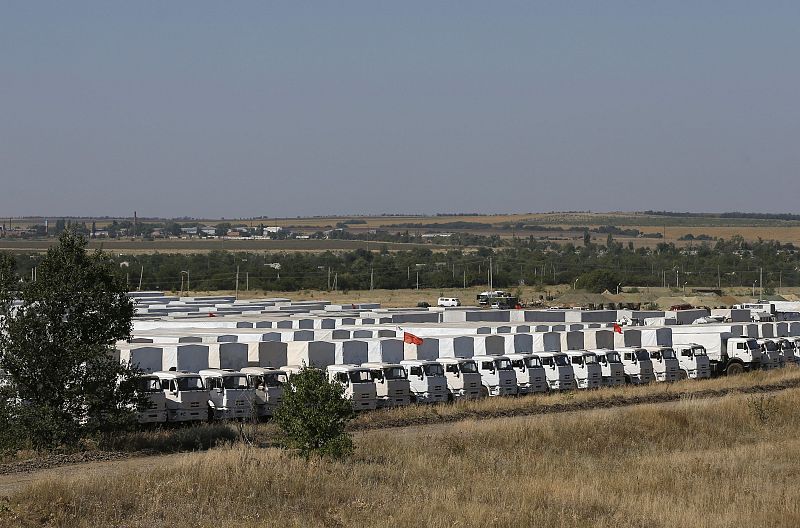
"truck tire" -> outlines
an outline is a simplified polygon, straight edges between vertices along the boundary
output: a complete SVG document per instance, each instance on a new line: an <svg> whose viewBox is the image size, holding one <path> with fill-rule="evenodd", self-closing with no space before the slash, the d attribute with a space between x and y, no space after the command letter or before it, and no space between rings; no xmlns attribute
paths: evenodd
<svg viewBox="0 0 800 528"><path fill-rule="evenodd" d="M483 398L489 397L489 392L487 388L488 387L482 386L480 392L480 397Z"/></svg>
<svg viewBox="0 0 800 528"><path fill-rule="evenodd" d="M678 381L682 381L688 379L688 372L685 370L680 369L678 373Z"/></svg>
<svg viewBox="0 0 800 528"><path fill-rule="evenodd" d="M735 363L731 363L727 366L725 371L727 376L738 375L744 372L744 368L743 365L737 362L733 362Z"/></svg>
<svg viewBox="0 0 800 528"><path fill-rule="evenodd" d="M631 378L628 374L624 375L624 381L626 385L628 385L632 383Z"/></svg>

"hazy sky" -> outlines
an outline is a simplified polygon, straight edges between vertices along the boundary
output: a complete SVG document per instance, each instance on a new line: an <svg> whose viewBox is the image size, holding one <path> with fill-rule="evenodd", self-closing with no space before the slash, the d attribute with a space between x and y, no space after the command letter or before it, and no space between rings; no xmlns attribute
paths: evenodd
<svg viewBox="0 0 800 528"><path fill-rule="evenodd" d="M363 213L512 212L567 210L643 210L797 212L800 208L800 1L541 1L499 2L375 1L67 1L0 1L0 215L120 215L233 217Z"/></svg>

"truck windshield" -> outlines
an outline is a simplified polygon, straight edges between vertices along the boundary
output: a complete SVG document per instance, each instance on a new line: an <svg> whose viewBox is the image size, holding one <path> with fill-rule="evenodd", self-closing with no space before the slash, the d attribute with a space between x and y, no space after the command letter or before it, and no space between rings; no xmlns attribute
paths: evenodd
<svg viewBox="0 0 800 528"><path fill-rule="evenodd" d="M551 366L554 364L553 357L551 356L544 356L539 358L541 362L543 366Z"/></svg>
<svg viewBox="0 0 800 528"><path fill-rule="evenodd" d="M371 369L370 372L373 381L383 381L384 379L384 371L381 369Z"/></svg>
<svg viewBox="0 0 800 528"><path fill-rule="evenodd" d="M223 387L226 389L244 389L248 388L247 380L245 376L223 376Z"/></svg>
<svg viewBox="0 0 800 528"><path fill-rule="evenodd" d="M531 357L526 359L526 365L530 368L537 368L542 366L541 362L539 358L537 357Z"/></svg>
<svg viewBox="0 0 800 528"><path fill-rule="evenodd" d="M554 357L555 364L559 366L569 366L569 362L567 357L565 356L559 355Z"/></svg>
<svg viewBox="0 0 800 528"><path fill-rule="evenodd" d="M706 350L702 347L693 347L692 346L691 351L694 357L701 356L706 356Z"/></svg>
<svg viewBox="0 0 800 528"><path fill-rule="evenodd" d="M650 357L649 353L645 350L637 350L636 352L636 356L639 361L646 361L650 359Z"/></svg>
<svg viewBox="0 0 800 528"><path fill-rule="evenodd" d="M619 353L615 352L609 352L605 354L608 361L608 362L613 363L620 363L621 359Z"/></svg>
<svg viewBox="0 0 800 528"><path fill-rule="evenodd" d="M751 339L747 341L747 348L751 351L756 351L759 349L759 345L755 339Z"/></svg>
<svg viewBox="0 0 800 528"><path fill-rule="evenodd" d="M367 370L358 370L349 372L349 378L352 383L361 383L372 382L372 378L370 372Z"/></svg>
<svg viewBox="0 0 800 528"><path fill-rule="evenodd" d="M161 381L157 378L141 378L136 381L135 387L137 392L143 393L152 392L157 392L161 391Z"/></svg>
<svg viewBox="0 0 800 528"><path fill-rule="evenodd" d="M407 373L403 367L392 367L384 369L385 377L390 380L405 379L407 378Z"/></svg>
<svg viewBox="0 0 800 528"><path fill-rule="evenodd" d="M675 359L676 355L673 349L671 348L666 348L661 350L662 356L666 359Z"/></svg>
<svg viewBox="0 0 800 528"><path fill-rule="evenodd" d="M511 360L505 359L499 359L495 360L495 364L496 364L498 370L512 370Z"/></svg>
<svg viewBox="0 0 800 528"><path fill-rule="evenodd" d="M425 374L430 377L435 376L444 376L444 372L442 366L438 364L427 364L423 366Z"/></svg>
<svg viewBox="0 0 800 528"><path fill-rule="evenodd" d="M473 361L467 361L459 363L461 373L470 373L470 374L478 372L477 364Z"/></svg>
<svg viewBox="0 0 800 528"><path fill-rule="evenodd" d="M287 380L286 374L282 373L265 373L264 377L267 387L277 387L283 385Z"/></svg>
<svg viewBox="0 0 800 528"><path fill-rule="evenodd" d="M764 343L764 349L768 351L773 352L777 350L777 348L774 342L772 341L767 341L765 342Z"/></svg>
<svg viewBox="0 0 800 528"><path fill-rule="evenodd" d="M586 364L596 364L597 362L597 357L594 355L587 355L585 356L584 356Z"/></svg>
<svg viewBox="0 0 800 528"><path fill-rule="evenodd" d="M177 378L177 382L178 390L180 391L203 390L204 388L202 380L199 376L195 377L181 377Z"/></svg>

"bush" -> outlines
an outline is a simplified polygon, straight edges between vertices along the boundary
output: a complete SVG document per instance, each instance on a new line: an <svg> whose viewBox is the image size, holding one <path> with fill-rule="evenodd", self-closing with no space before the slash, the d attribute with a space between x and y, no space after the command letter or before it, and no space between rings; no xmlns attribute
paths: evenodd
<svg viewBox="0 0 800 528"><path fill-rule="evenodd" d="M342 458L352 453L353 446L351 437L345 430L346 424L354 415L351 402L344 397L344 386L334 381L329 381L325 373L318 369L304 367L300 372L291 376L285 387L282 403L275 413L275 420L277 424L287 436L289 446L296 449L306 458L314 454L336 458Z"/></svg>

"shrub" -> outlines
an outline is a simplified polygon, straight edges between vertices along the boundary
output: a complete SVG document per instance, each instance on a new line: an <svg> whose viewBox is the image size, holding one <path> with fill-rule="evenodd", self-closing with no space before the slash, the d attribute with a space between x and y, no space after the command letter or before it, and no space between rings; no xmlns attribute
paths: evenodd
<svg viewBox="0 0 800 528"><path fill-rule="evenodd" d="M354 415L351 402L344 397L344 386L338 382L328 380L326 374L318 369L304 367L300 372L291 376L285 388L282 404L275 412L275 421L286 435L289 446L296 449L306 458L314 454L338 458L345 457L352 452L352 439L345 429L347 423Z"/></svg>

